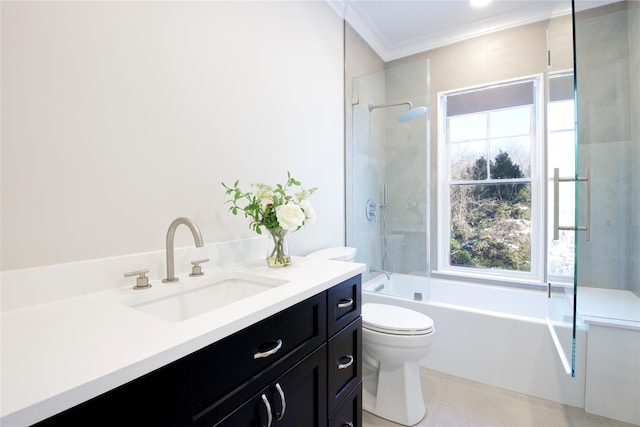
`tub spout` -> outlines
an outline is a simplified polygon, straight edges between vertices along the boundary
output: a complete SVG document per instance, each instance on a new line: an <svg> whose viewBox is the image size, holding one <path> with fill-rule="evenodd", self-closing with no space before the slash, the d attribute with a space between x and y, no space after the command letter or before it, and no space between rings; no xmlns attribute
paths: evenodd
<svg viewBox="0 0 640 427"><path fill-rule="evenodd" d="M391 278L392 272L387 271L383 270L379 270L372 267L370 267L369 270L369 272L377 272L385 274L387 278L387 280L391 280Z"/></svg>

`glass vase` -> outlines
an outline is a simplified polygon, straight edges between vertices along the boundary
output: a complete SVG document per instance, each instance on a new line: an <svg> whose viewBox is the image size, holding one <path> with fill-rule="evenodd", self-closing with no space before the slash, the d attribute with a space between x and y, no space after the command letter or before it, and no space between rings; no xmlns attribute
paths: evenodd
<svg viewBox="0 0 640 427"><path fill-rule="evenodd" d="M266 263L268 267L285 267L291 264L291 260L286 235L288 231L281 228L274 229L268 229L269 233L269 237L267 241L267 250Z"/></svg>

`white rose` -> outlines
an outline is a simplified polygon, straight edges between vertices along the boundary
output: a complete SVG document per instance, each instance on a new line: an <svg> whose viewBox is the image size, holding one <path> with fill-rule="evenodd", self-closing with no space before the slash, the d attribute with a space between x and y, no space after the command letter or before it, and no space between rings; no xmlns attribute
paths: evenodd
<svg viewBox="0 0 640 427"><path fill-rule="evenodd" d="M316 216L315 211L311 204L308 200L302 200L299 204L300 208L302 209L304 213L306 218L305 221L305 225L314 223L315 222Z"/></svg>
<svg viewBox="0 0 640 427"><path fill-rule="evenodd" d="M295 230L302 226L304 222L305 218L305 214L301 208L296 204L290 201L289 203L282 205L276 207L276 216L279 224L282 229L287 230Z"/></svg>
<svg viewBox="0 0 640 427"><path fill-rule="evenodd" d="M260 204L261 208L263 211L266 210L267 206L273 203L273 200L269 197L265 197L260 199Z"/></svg>

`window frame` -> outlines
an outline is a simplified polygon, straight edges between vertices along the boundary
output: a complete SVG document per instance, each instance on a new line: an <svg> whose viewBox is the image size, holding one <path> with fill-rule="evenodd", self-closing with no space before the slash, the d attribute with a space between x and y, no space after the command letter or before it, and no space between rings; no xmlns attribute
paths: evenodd
<svg viewBox="0 0 640 427"><path fill-rule="evenodd" d="M547 177L546 181L547 195L547 204L546 217L553 218L553 168L556 167L550 147L555 136L564 133L569 134L573 147L573 163L570 169L572 175L576 174L575 141L577 131L576 116L576 104L574 84L574 69L552 71L547 75L548 87L547 99L545 105L545 113L547 117L547 126L545 135L545 152L547 157L546 168ZM550 264L554 257L552 246L553 226L550 218L547 228L547 251L545 255L545 280L553 284L564 286L573 286L574 279L575 257L573 262L569 267L570 274L558 274L551 270ZM573 115L570 126L552 129L549 125L549 106L560 102L570 102L573 110ZM554 94L552 82L555 79L569 79L569 89L561 89ZM563 233L573 233L574 246L570 254L575 255L575 231L564 231L560 230L561 240ZM572 224L575 219L575 210L566 222L561 219L562 224ZM570 205L575 209L575 201ZM560 197L564 197L561 192ZM575 188L571 191L575 192Z"/></svg>
<svg viewBox="0 0 640 427"><path fill-rule="evenodd" d="M438 123L437 146L438 157L437 168L437 256L436 269L431 271L433 275L452 276L470 280L532 285L544 285L545 271L546 224L545 219L546 202L544 153L546 144L546 122L544 100L543 73L528 76L458 89L438 92ZM507 86L528 82L533 84L533 103L532 113L534 117L531 127L533 135L531 145L531 177L514 179L508 182L520 181L530 183L531 187L531 268L529 272L450 265L451 214L450 199L451 195L450 190L452 185L450 164L451 146L448 140L448 130L446 101L449 96ZM481 183L496 182L490 179ZM459 180L454 183L458 185L464 182Z"/></svg>

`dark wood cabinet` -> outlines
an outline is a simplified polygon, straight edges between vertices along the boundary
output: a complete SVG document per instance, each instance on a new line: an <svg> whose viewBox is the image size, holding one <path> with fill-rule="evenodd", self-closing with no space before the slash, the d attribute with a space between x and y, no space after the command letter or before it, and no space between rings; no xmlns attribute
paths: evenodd
<svg viewBox="0 0 640 427"><path fill-rule="evenodd" d="M360 385L362 375L361 356L362 341L361 332L361 319L357 318L347 327L329 340L328 347L328 409L330 413L338 407L345 397Z"/></svg>
<svg viewBox="0 0 640 427"><path fill-rule="evenodd" d="M66 426L74 424L117 425L220 427L290 427L361 426L361 304L360 300L361 278L356 276L312 297L151 373L37 424L41 427Z"/></svg>
<svg viewBox="0 0 640 427"><path fill-rule="evenodd" d="M341 404L329 418L328 427L362 427L362 395L361 384L359 384L351 393L345 396Z"/></svg>
<svg viewBox="0 0 640 427"><path fill-rule="evenodd" d="M257 426L306 427L320 427L326 425L326 346L325 344L280 377L238 407L234 412L217 424L216 427L253 427Z"/></svg>
<svg viewBox="0 0 640 427"><path fill-rule="evenodd" d="M235 409L234 406L250 397L258 387L262 387L282 374L314 350L326 342L326 295L322 293L270 317L203 349L186 357L178 363L175 369L183 372L183 376L188 377L191 386L188 398L191 402L191 414L197 425L213 425Z"/></svg>
<svg viewBox="0 0 640 427"><path fill-rule="evenodd" d="M361 276L358 275L339 284L327 290L328 336L331 337L344 328L356 319L360 317L361 313Z"/></svg>

